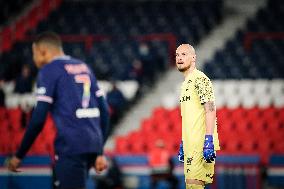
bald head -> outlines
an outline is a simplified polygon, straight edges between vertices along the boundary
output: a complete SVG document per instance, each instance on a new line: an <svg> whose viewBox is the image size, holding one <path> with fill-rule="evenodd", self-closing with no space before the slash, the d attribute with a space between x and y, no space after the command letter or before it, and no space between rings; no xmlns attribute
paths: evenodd
<svg viewBox="0 0 284 189"><path fill-rule="evenodd" d="M177 48L178 51L179 49L182 50L187 51L189 53L195 55L195 49L193 48L194 47L189 44L182 44L178 46L180 47Z"/></svg>
<svg viewBox="0 0 284 189"><path fill-rule="evenodd" d="M179 46L176 51L176 61L177 69L181 72L187 72L194 69L195 68L195 64L196 58L195 50L192 45L187 44L183 44Z"/></svg>

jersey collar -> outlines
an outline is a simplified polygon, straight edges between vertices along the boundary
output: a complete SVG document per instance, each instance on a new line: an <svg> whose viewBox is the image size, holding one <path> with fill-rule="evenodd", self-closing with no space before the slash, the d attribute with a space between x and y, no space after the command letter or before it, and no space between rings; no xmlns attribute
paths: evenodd
<svg viewBox="0 0 284 189"><path fill-rule="evenodd" d="M192 72L187 75L184 81L185 82L187 82L193 75L196 71L198 69L195 68Z"/></svg>
<svg viewBox="0 0 284 189"><path fill-rule="evenodd" d="M67 55L62 55L64 56L58 56L54 57L51 61L52 62L56 60L67 60L71 59L71 57Z"/></svg>

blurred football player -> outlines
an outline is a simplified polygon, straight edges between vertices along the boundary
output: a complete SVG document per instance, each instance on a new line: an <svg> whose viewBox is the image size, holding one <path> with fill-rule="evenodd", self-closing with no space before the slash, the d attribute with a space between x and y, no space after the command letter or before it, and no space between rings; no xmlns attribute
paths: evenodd
<svg viewBox="0 0 284 189"><path fill-rule="evenodd" d="M8 170L15 172L19 172L18 167L43 127L49 111L54 120L57 131L56 139L54 144L55 148L55 161L54 170L56 178L56 184L58 188L67 189L80 189L85 188L85 183L88 173L89 168L93 166L98 173L107 168L107 161L103 153L103 147L108 135L108 129L109 117L108 108L102 92L99 88L94 74L84 62L66 55L64 53L61 40L57 34L50 32L45 32L36 37L32 45L33 57L36 66L40 69L37 80L37 90L36 94L37 104L33 112L31 119L20 146L17 152L8 162Z"/></svg>
<svg viewBox="0 0 284 189"><path fill-rule="evenodd" d="M195 189L200 189L204 188L206 184L212 183L213 180L216 151L220 149L217 131L216 120L216 110L214 100L215 100L211 81L209 79L204 73L196 69L195 65L196 61L196 56L194 48L188 44L181 44L176 51L176 65L178 70L183 73L185 79L181 86L181 93L180 98L182 122L182 141L180 145L179 155L178 156L180 161L184 163L184 168L186 188Z"/></svg>

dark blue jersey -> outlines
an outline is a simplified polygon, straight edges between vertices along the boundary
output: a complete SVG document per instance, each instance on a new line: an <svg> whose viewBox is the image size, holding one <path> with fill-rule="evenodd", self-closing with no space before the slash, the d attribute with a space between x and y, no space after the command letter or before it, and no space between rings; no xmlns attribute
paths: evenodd
<svg viewBox="0 0 284 189"><path fill-rule="evenodd" d="M55 59L47 65L43 66L39 73L37 83L37 101L43 101L51 104L51 113L57 129L57 134L55 142L55 152L58 154L78 154L82 153L95 152L99 153L102 152L103 144L103 140L102 131L100 125L100 114L98 100L97 100L102 94L101 90L98 87L95 76L85 63L79 60L72 58L69 56L63 56Z"/></svg>

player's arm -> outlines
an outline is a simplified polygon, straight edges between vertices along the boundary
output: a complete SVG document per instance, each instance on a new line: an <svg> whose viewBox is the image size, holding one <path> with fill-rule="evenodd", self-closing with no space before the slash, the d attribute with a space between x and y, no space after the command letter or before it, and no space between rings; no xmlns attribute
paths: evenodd
<svg viewBox="0 0 284 189"><path fill-rule="evenodd" d="M42 130L50 107L50 104L46 102L38 101L37 105L34 110L30 121L19 148L15 155L14 155L8 163L8 168L9 170L14 172L18 172L17 168L18 168L22 159L23 159L33 143L39 134Z"/></svg>
<svg viewBox="0 0 284 189"><path fill-rule="evenodd" d="M91 75L92 84L91 87L92 87L92 91L95 91L95 95L100 113L100 124L103 137L103 145L106 142L109 134L109 118L110 116L108 106L106 101L104 95L103 91L98 87L97 82L97 81L94 75ZM97 173L99 173L107 168L107 162L106 158L103 154L103 146L100 152L99 151L95 162L94 167Z"/></svg>
<svg viewBox="0 0 284 189"><path fill-rule="evenodd" d="M203 156L206 162L209 163L213 162L215 160L216 156L214 148L213 137L214 130L215 128L216 114L216 110L214 100L215 100L211 81L206 77L201 77L196 79L195 88L200 98L200 103L204 106L205 114L205 126L206 131L203 150Z"/></svg>
<svg viewBox="0 0 284 189"><path fill-rule="evenodd" d="M204 102L205 117L206 131L206 135L213 135L215 127L216 115L216 109L214 101L209 101L205 103Z"/></svg>
<svg viewBox="0 0 284 189"><path fill-rule="evenodd" d="M57 67L53 65L47 65L39 71L37 81L37 90L36 94L37 104L33 111L32 116L19 148L15 155L12 157L8 164L9 170L16 172L19 166L21 161L24 157L39 134L42 130L49 110L53 101L54 91L56 90L57 82L57 78L59 77L59 73Z"/></svg>
<svg viewBox="0 0 284 189"><path fill-rule="evenodd" d="M94 74L93 74L91 75L90 75L92 83L91 88L91 90L95 92L95 97L97 101L99 110L100 112L100 124L103 137L103 145L106 142L109 135L109 131L110 117L109 108L106 99L105 99L103 90L100 89L98 85L97 80ZM103 153L102 151L101 153Z"/></svg>
<svg viewBox="0 0 284 189"><path fill-rule="evenodd" d="M103 139L104 145L109 135L109 128L110 116L108 106L106 101L103 95L97 97L98 105L100 112L101 128L103 136Z"/></svg>
<svg viewBox="0 0 284 189"><path fill-rule="evenodd" d="M109 135L109 127L110 117L108 105L103 94L100 89L96 92L96 93L98 105L99 111L100 109L100 118L101 124L100 124L103 136L103 143L105 144ZM94 166L97 173L100 173L107 168L107 161L104 155L103 154L103 148L102 151L99 153Z"/></svg>
<svg viewBox="0 0 284 189"><path fill-rule="evenodd" d="M216 157L215 151L214 150L213 135L215 127L216 115L216 110L214 101L209 101L204 104L205 114L205 118L206 132L204 144L203 155L205 160L209 163L213 161Z"/></svg>

